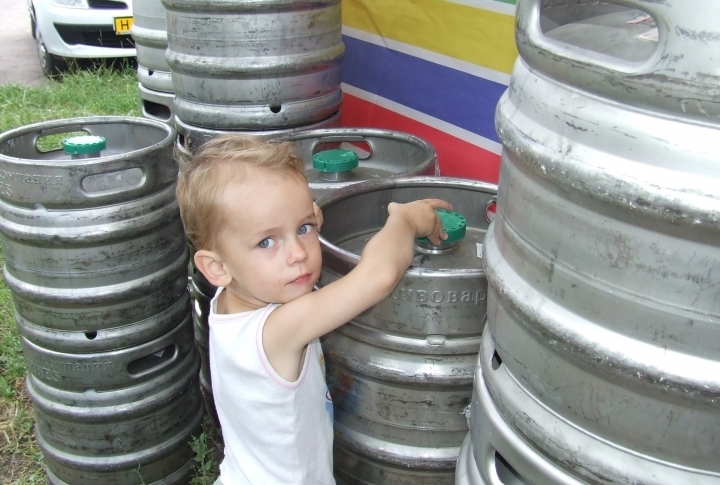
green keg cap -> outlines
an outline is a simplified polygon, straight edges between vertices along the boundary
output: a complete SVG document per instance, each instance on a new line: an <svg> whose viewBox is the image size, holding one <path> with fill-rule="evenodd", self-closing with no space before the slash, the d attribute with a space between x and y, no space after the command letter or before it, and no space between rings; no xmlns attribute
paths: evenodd
<svg viewBox="0 0 720 485"><path fill-rule="evenodd" d="M459 213L442 209L435 209L435 210L439 217L444 229L448 236L447 240L442 240L441 244L450 244L460 240L466 235L466 219L461 215ZM416 239L420 242L430 244L430 241L425 237Z"/></svg>
<svg viewBox="0 0 720 485"><path fill-rule="evenodd" d="M106 141L104 137L98 136L79 136L70 138L63 141L63 146L65 153L72 155L77 155L98 153L106 148Z"/></svg>
<svg viewBox="0 0 720 485"><path fill-rule="evenodd" d="M317 152L313 156L313 169L323 172L343 172L352 170L358 166L358 154L351 150L339 149L334 149Z"/></svg>

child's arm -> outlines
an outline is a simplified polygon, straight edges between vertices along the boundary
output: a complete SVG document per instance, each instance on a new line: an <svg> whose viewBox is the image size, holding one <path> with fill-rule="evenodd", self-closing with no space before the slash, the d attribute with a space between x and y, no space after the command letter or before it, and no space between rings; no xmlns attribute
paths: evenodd
<svg viewBox="0 0 720 485"><path fill-rule="evenodd" d="M311 292L281 306L269 316L263 332L263 347L270 362L279 374L290 381L296 379L301 366L300 358L306 345L313 340L335 329L388 296L399 282L402 276L411 263L414 255L414 238L425 236L436 245L446 237L434 208L452 209L449 203L435 199L428 199L405 204L391 203L388 207L389 216L384 226L367 244L361 255L361 259L357 266L347 275L315 292Z"/></svg>

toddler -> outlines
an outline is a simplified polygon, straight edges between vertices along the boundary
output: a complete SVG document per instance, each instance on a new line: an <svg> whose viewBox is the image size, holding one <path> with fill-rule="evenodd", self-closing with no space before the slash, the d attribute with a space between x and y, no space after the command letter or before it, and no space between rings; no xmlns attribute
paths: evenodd
<svg viewBox="0 0 720 485"><path fill-rule="evenodd" d="M227 485L316 485L335 484L332 473L332 404L325 382L325 370L319 338L390 295L413 259L415 237L427 236L435 245L446 237L434 208L451 209L449 203L432 199L388 206L389 217L383 228L367 243L358 265L347 275L317 291L312 291L321 274L321 253L318 232L323 219L306 182L304 163L294 155L288 143L269 143L257 137L225 135L206 143L183 169L178 179L177 196L186 233L196 249L194 265L218 290L210 305L210 363L213 393L226 448L218 482Z"/></svg>

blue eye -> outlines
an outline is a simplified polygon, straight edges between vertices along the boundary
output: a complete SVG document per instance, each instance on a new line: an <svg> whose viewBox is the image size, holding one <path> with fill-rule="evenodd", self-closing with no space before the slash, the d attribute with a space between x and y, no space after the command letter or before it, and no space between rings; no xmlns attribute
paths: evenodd
<svg viewBox="0 0 720 485"><path fill-rule="evenodd" d="M309 223L301 226L298 230L298 234L301 235L307 234L311 232L312 230L313 225Z"/></svg>
<svg viewBox="0 0 720 485"><path fill-rule="evenodd" d="M271 238L267 238L263 240L258 244L259 249L260 248L265 249L272 247L276 244L276 241Z"/></svg>

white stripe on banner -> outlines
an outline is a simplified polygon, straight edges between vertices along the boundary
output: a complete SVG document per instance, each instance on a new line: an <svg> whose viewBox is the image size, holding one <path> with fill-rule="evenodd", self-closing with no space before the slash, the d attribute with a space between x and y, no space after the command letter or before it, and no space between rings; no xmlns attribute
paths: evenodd
<svg viewBox="0 0 720 485"><path fill-rule="evenodd" d="M501 144L426 114L385 98L347 84L343 82L341 85L343 92L399 114L406 117L417 121L469 143L470 143L490 152L500 155L502 146Z"/></svg>
<svg viewBox="0 0 720 485"><path fill-rule="evenodd" d="M481 66L404 43L386 38L357 29L343 25L342 30L343 34L356 39L403 53L440 65L466 73L507 86L509 85L511 75L486 68Z"/></svg>
<svg viewBox="0 0 720 485"><path fill-rule="evenodd" d="M495 12L512 16L515 16L516 6L496 0L445 0L454 3L459 4Z"/></svg>

